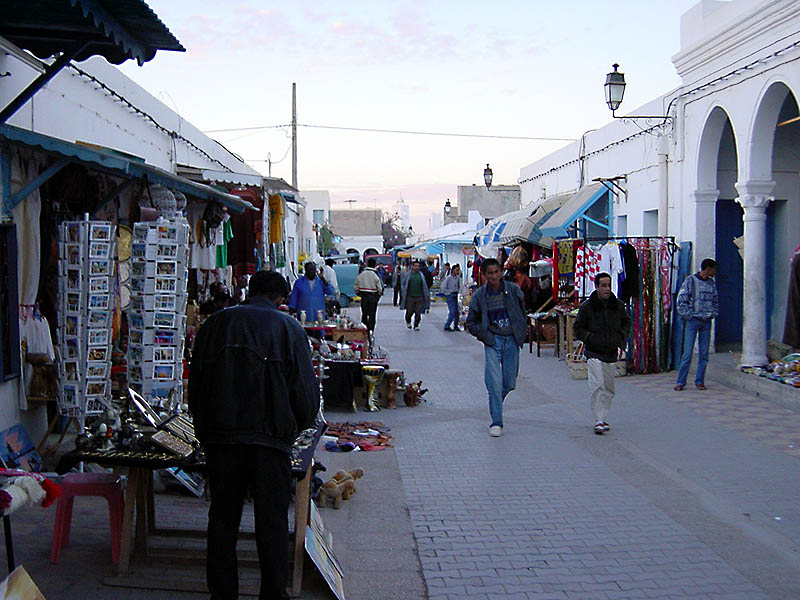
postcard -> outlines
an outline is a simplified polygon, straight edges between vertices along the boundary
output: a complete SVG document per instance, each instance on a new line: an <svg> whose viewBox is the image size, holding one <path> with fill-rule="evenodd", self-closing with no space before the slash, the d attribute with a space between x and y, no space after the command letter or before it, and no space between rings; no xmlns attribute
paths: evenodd
<svg viewBox="0 0 800 600"><path fill-rule="evenodd" d="M151 394L154 401L158 400L162 401L167 400L172 392L173 388L173 384L159 385L155 384L152 386L152 390Z"/></svg>
<svg viewBox="0 0 800 600"><path fill-rule="evenodd" d="M66 237L65 241L71 243L81 243L81 223L68 223L66 227Z"/></svg>
<svg viewBox="0 0 800 600"><path fill-rule="evenodd" d="M136 329L131 329L129 332L129 343L133 344L137 344L141 345L143 343L142 334L142 330Z"/></svg>
<svg viewBox="0 0 800 600"><path fill-rule="evenodd" d="M164 347L157 347L153 348L153 361L156 363L175 363L175 348L166 346Z"/></svg>
<svg viewBox="0 0 800 600"><path fill-rule="evenodd" d="M143 315L137 312L133 312L128 315L129 325L131 328L142 329L144 328L144 322Z"/></svg>
<svg viewBox="0 0 800 600"><path fill-rule="evenodd" d="M143 350L141 346L133 345L129 345L128 352L129 361L134 362L141 362L143 359Z"/></svg>
<svg viewBox="0 0 800 600"><path fill-rule="evenodd" d="M160 261L156 263L156 276L175 276L177 273L177 263L174 261Z"/></svg>
<svg viewBox="0 0 800 600"><path fill-rule="evenodd" d="M90 275L112 275L112 261L105 259L93 259L89 261L89 271Z"/></svg>
<svg viewBox="0 0 800 600"><path fill-rule="evenodd" d="M88 350L88 361L108 361L108 346L101 346L99 347L90 347Z"/></svg>
<svg viewBox="0 0 800 600"><path fill-rule="evenodd" d="M104 310L89 310L87 323L89 327L108 327L110 323L110 319L111 313Z"/></svg>
<svg viewBox="0 0 800 600"><path fill-rule="evenodd" d="M161 312L157 312L154 314L153 325L155 327L175 327L175 313Z"/></svg>
<svg viewBox="0 0 800 600"><path fill-rule="evenodd" d="M82 261L82 257L81 246L76 244L67 244L65 253L67 260L67 264L75 266L80 266Z"/></svg>
<svg viewBox="0 0 800 600"><path fill-rule="evenodd" d="M109 242L111 238L112 225L109 223L91 223L90 228L90 240L95 241L104 241Z"/></svg>
<svg viewBox="0 0 800 600"><path fill-rule="evenodd" d="M154 336L154 343L160 345L171 345L174 343L175 335L175 331L167 330L156 330Z"/></svg>
<svg viewBox="0 0 800 600"><path fill-rule="evenodd" d="M86 378L107 378L108 372L108 362L87 362Z"/></svg>
<svg viewBox="0 0 800 600"><path fill-rule="evenodd" d="M65 309L70 312L79 312L81 308L81 296L80 292L67 292L66 295Z"/></svg>
<svg viewBox="0 0 800 600"><path fill-rule="evenodd" d="M77 315L70 315L68 314L64 316L64 334L67 336L78 336L80 329L80 317Z"/></svg>
<svg viewBox="0 0 800 600"><path fill-rule="evenodd" d="M157 259L175 259L178 254L178 245L169 243L159 243L157 249Z"/></svg>
<svg viewBox="0 0 800 600"><path fill-rule="evenodd" d="M91 241L89 249L89 258L98 258L103 259L110 258L110 250L111 244L107 242L101 242Z"/></svg>
<svg viewBox="0 0 800 600"><path fill-rule="evenodd" d="M91 396L106 395L106 379L102 380L95 380L86 382L86 396Z"/></svg>
<svg viewBox="0 0 800 600"><path fill-rule="evenodd" d="M82 281L81 272L79 269L70 269L72 268L66 270L66 290L80 290Z"/></svg>
<svg viewBox="0 0 800 600"><path fill-rule="evenodd" d="M70 337L65 339L64 346L65 354L65 358L70 359L80 359L80 340L76 337Z"/></svg>
<svg viewBox="0 0 800 600"><path fill-rule="evenodd" d="M89 289L90 293L108 293L109 289L109 277L91 277L89 281Z"/></svg>
<svg viewBox="0 0 800 600"><path fill-rule="evenodd" d="M78 381L79 377L78 364L76 361L64 361L64 379L67 381L74 382Z"/></svg>
<svg viewBox="0 0 800 600"><path fill-rule="evenodd" d="M158 233L158 239L176 242L178 241L178 226L174 224L160 224L157 229Z"/></svg>
<svg viewBox="0 0 800 600"><path fill-rule="evenodd" d="M173 379L174 369L174 364L156 364L153 368L153 377L156 379Z"/></svg>
<svg viewBox="0 0 800 600"><path fill-rule="evenodd" d="M131 254L132 258L145 258L146 256L147 244L143 242L134 242L131 246Z"/></svg>
<svg viewBox="0 0 800 600"><path fill-rule="evenodd" d="M89 309L108 309L109 307L110 296L107 294L90 294L89 299Z"/></svg>
<svg viewBox="0 0 800 600"><path fill-rule="evenodd" d="M175 311L176 307L177 297L173 295L156 295L154 301L154 310L159 311Z"/></svg>
<svg viewBox="0 0 800 600"><path fill-rule="evenodd" d="M19 469L29 471L39 472L42 467L42 461L34 445L23 426L20 424L15 424L10 428L0 432L0 456L3 466L10 469Z"/></svg>
<svg viewBox="0 0 800 600"><path fill-rule="evenodd" d="M91 346L104 346L108 344L109 338L109 333L108 329L105 328L101 329L89 329L88 334L88 344Z"/></svg>
<svg viewBox="0 0 800 600"><path fill-rule="evenodd" d="M133 365L129 366L128 375L129 379L139 381L143 380L141 367Z"/></svg>
<svg viewBox="0 0 800 600"><path fill-rule="evenodd" d="M175 293L177 290L177 279L173 278L161 277L157 277L155 281L155 290L158 292L168 292Z"/></svg>

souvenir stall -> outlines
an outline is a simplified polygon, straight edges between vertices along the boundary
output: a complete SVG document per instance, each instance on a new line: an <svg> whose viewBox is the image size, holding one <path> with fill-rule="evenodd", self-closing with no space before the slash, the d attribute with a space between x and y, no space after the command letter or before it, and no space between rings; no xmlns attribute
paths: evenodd
<svg viewBox="0 0 800 600"><path fill-rule="evenodd" d="M626 361L629 373L653 373L670 370L672 354L670 342L675 278L673 274L679 250L672 238L650 237L628 237L624 238L572 238L553 242L553 297L559 317L559 352L573 353L575 345L572 335L572 327L579 303L594 292L593 276L602 271L612 275L612 290L627 306L633 324L628 342Z"/></svg>

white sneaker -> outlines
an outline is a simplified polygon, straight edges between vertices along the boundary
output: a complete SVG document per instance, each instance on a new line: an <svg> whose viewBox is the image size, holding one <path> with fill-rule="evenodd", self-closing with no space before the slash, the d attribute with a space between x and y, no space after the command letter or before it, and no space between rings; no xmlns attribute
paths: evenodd
<svg viewBox="0 0 800 600"><path fill-rule="evenodd" d="M490 436L495 437L500 437L502 434L502 428L501 426L493 425L494 426L490 426L489 431Z"/></svg>
<svg viewBox="0 0 800 600"><path fill-rule="evenodd" d="M408 329L411 329L412 327L411 323L406 323Z"/></svg>
<svg viewBox="0 0 800 600"><path fill-rule="evenodd" d="M418 331L420 330L418 326L416 326L412 329L414 329L414 331Z"/></svg>

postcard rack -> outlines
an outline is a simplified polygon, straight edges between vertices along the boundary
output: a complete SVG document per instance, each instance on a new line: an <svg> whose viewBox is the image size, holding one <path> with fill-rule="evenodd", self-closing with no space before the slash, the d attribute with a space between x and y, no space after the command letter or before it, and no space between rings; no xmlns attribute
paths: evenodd
<svg viewBox="0 0 800 600"><path fill-rule="evenodd" d="M186 310L188 274L187 255L189 232L188 222L182 217L134 223L131 253L131 299L129 316L129 341L127 357L129 386L155 407L171 409L182 402L183 394L182 378L184 341L186 328Z"/></svg>
<svg viewBox="0 0 800 600"><path fill-rule="evenodd" d="M103 412L110 403L109 376L110 372L114 282L115 227L111 222L82 220L63 223L59 226L59 310L57 352L60 377L58 404L60 415L79 417Z"/></svg>

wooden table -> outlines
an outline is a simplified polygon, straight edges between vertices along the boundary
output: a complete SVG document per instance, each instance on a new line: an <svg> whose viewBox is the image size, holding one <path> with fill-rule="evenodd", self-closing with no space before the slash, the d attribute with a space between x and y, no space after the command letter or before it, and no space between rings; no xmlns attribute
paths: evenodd
<svg viewBox="0 0 800 600"><path fill-rule="evenodd" d="M529 331L529 353L533 352L533 344L536 343L537 357L541 357L541 347L543 344L552 345L556 356L559 356L559 346L558 321L556 313L549 313L545 314L539 313L527 314ZM552 342L543 342L543 331L542 326L546 323L556 323L556 340Z"/></svg>
<svg viewBox="0 0 800 600"><path fill-rule="evenodd" d="M188 463L179 456L164 454L159 458L154 457L150 460L135 460L121 456L97 456L101 453L74 451L62 457L57 470L62 473L78 462L93 462L103 466L128 468L128 476L125 496L119 564L115 566L115 575L124 575L128 573L133 555L148 556L148 538L155 535L179 538L202 538L207 536L206 530L188 529L158 528L156 522L153 483L153 474L155 470L176 466L188 472L203 471L206 465L202 462ZM305 550L304 546L306 530L310 517L311 487L313 468L313 455L321 435L327 426L323 423L318 428L311 446L294 455L300 462L293 461L292 474L296 480L294 530L290 538L290 556L293 560L293 568L290 577L290 594L297 597L301 592ZM254 533L240 533L239 538L254 539Z"/></svg>

